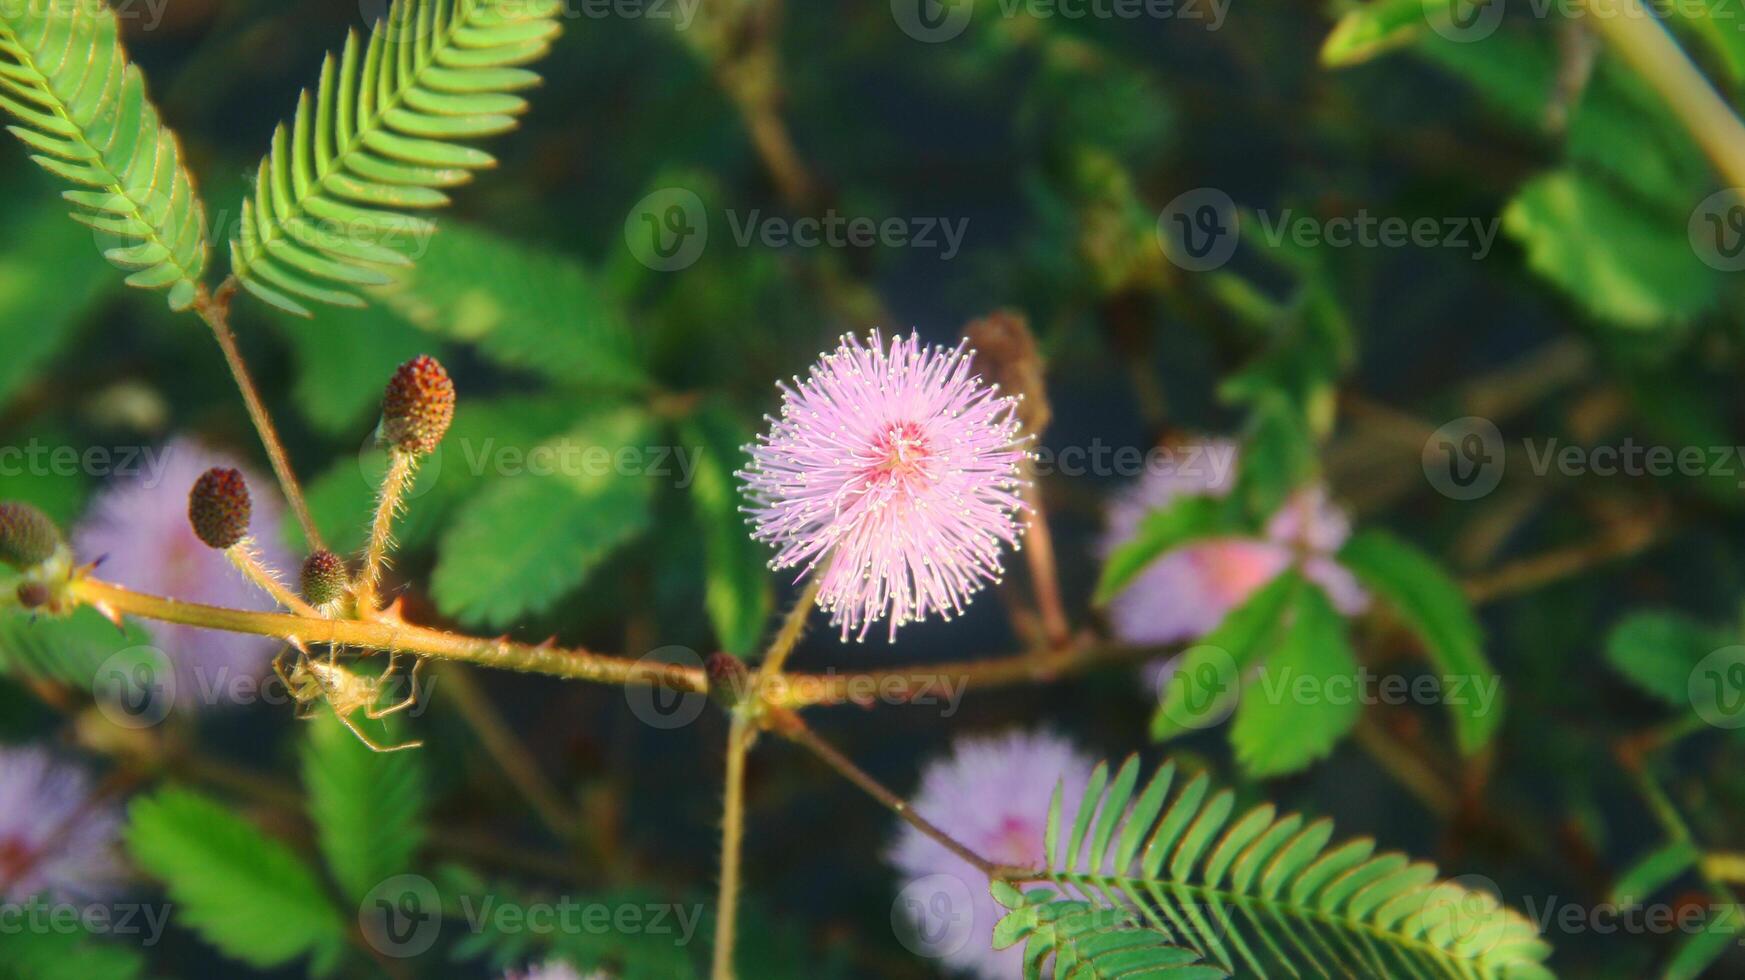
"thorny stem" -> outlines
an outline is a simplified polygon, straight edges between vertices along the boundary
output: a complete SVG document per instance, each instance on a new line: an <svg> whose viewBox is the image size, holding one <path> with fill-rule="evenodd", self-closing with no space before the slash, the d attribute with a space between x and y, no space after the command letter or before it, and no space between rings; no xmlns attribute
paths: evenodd
<svg viewBox="0 0 1745 980"><path fill-rule="evenodd" d="M744 711L734 711L726 745L724 804L716 921L711 974L713 980L732 980L734 973L733 965L744 830L744 783L746 759L755 732L750 715Z"/></svg>
<svg viewBox="0 0 1745 980"><path fill-rule="evenodd" d="M255 584L270 595L275 601L299 616L309 618L322 618L322 614L288 589L278 578L275 572L263 564L252 539L245 539L225 551L226 557Z"/></svg>
<svg viewBox="0 0 1745 980"><path fill-rule="evenodd" d="M772 681L780 675L786 660L800 640L821 585L822 573L817 573L811 577L795 604L789 611L782 625L767 651L760 667L759 676L760 683Z"/></svg>
<svg viewBox="0 0 1745 980"><path fill-rule="evenodd" d="M247 369L228 321L229 303L237 285L231 277L210 295L203 293L196 298L193 309L209 326L223 354L268 457L282 492L297 518L311 549L321 549L325 547L273 422Z"/></svg>
<svg viewBox="0 0 1745 980"><path fill-rule="evenodd" d="M392 524L403 505L416 471L417 456L393 446L389 453L389 466L383 480L371 526L371 532L356 585L357 606L360 616L372 617L378 612L377 599L378 588L389 550L392 546Z"/></svg>

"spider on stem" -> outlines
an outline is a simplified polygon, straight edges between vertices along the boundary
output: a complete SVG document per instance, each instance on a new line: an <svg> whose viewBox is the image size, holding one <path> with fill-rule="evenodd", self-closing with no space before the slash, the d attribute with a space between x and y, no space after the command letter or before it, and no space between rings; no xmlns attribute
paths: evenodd
<svg viewBox="0 0 1745 980"><path fill-rule="evenodd" d="M412 707L416 703L418 673L425 659L416 657L408 679L409 690L405 698L386 707L377 706L382 692L397 675L397 654L390 653L387 669L378 676L361 675L338 663L338 650L330 646L327 658L312 657L302 645L287 645L273 660L273 669L297 705L297 718L308 718L316 709L316 703L324 701L338 718L362 743L375 752L386 753L422 747L422 740L415 740L389 746L380 745L363 732L352 716L361 710L367 719L379 720ZM286 660L294 650L297 656L287 669Z"/></svg>

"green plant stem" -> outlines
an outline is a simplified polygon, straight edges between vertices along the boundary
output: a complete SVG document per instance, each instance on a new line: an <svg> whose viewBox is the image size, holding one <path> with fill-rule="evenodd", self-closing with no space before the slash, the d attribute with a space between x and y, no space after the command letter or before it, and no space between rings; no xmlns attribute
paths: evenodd
<svg viewBox="0 0 1745 980"><path fill-rule="evenodd" d="M212 296L203 294L196 298L193 308L210 328L223 354L268 457L282 492L296 517L311 549L324 549L325 545L309 511L305 498L271 418L249 373L228 322L229 300L236 287L234 279L227 279Z"/></svg>
<svg viewBox="0 0 1745 980"><path fill-rule="evenodd" d="M736 939L736 928L744 829L744 783L746 759L755 731L749 715L743 711L734 711L727 738L724 801L716 925L712 955L711 977L715 980L732 980L734 973L733 957Z"/></svg>
<svg viewBox="0 0 1745 980"><path fill-rule="evenodd" d="M808 581L795 605L790 609L775 638L766 652L759 671L760 683L770 681L780 675L785 662L803 634L805 625L816 599L821 583L822 573L815 573Z"/></svg>
<svg viewBox="0 0 1745 980"><path fill-rule="evenodd" d="M1701 147L1723 178L1735 187L1745 188L1745 125L1697 69L1654 15L1638 0L1584 0L1594 30L1655 91Z"/></svg>
<svg viewBox="0 0 1745 980"><path fill-rule="evenodd" d="M403 505L416 471L417 457L395 446L389 449L389 465L379 492L370 535L356 585L356 602L360 617L372 617L378 610L378 588L389 550L392 546L392 524Z"/></svg>

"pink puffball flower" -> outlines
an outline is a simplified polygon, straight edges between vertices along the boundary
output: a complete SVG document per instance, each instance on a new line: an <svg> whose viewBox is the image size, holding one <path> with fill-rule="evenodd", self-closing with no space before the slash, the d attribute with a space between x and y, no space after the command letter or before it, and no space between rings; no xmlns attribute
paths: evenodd
<svg viewBox="0 0 1745 980"><path fill-rule="evenodd" d="M90 777L78 766L53 759L44 749L0 747L0 901L18 903L35 897L59 903L100 901L118 892L126 876L117 842L123 817L118 806L95 797Z"/></svg>
<svg viewBox="0 0 1745 980"><path fill-rule="evenodd" d="M777 547L773 569L801 567L800 578L820 568L817 601L843 633L864 637L874 622L888 617L891 640L899 627L936 611L946 618L960 612L976 591L1002 576L1002 546L1019 544L1024 441L1015 411L1018 402L974 375L967 346L924 348L916 334L885 343L876 329L865 342L850 334L811 368L809 378L782 385L781 415L749 450L751 465L739 474L746 486L754 538Z"/></svg>
<svg viewBox="0 0 1745 980"><path fill-rule="evenodd" d="M1306 578L1324 589L1335 608L1348 617L1361 612L1369 605L1366 591L1332 558L1351 533L1348 517L1329 502L1325 489L1317 486L1297 491L1269 520L1261 537L1229 537L1197 542L1171 551L1151 563L1108 606L1112 630L1122 641L1136 645L1161 645L1199 638L1217 626L1227 614L1286 569L1297 566ZM1184 454L1227 464L1153 470L1142 477L1139 486L1111 503L1102 549L1105 555L1129 540L1148 512L1166 507L1183 495L1226 496L1233 485L1235 446L1225 440L1204 442L1198 454Z"/></svg>
<svg viewBox="0 0 1745 980"><path fill-rule="evenodd" d="M1058 784L1062 789L1062 818L1069 828L1074 819L1096 763L1065 739L1049 733L1015 731L1000 736L957 738L951 756L931 762L923 769L920 787L910 802L915 812L979 855L997 863L1037 868L1045 863L1044 844L1050 802ZM946 966L991 980L1022 976L1023 949L995 950L992 945L993 928L1004 914L989 892L989 881L977 868L905 822L886 857L900 874L900 904L921 936L939 939L922 952L939 958Z"/></svg>
<svg viewBox="0 0 1745 980"><path fill-rule="evenodd" d="M184 436L145 454L141 473L114 482L99 495L72 536L79 561L100 561L99 575L128 588L183 600L255 611L276 610L275 602L237 570L223 553L206 545L196 535L189 521L189 489L209 467L231 467L242 471L252 497L252 542L265 565L283 572L294 567L279 540L283 506L273 484L228 455L207 448ZM174 669L174 704L182 711L213 702L240 681L257 681L264 677L279 640L148 621L144 626Z"/></svg>

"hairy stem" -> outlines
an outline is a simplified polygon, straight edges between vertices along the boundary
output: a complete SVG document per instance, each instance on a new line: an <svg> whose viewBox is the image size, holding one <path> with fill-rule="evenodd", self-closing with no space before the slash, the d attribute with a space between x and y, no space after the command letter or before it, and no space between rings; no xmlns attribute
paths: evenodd
<svg viewBox="0 0 1745 980"><path fill-rule="evenodd" d="M1607 43L1663 100L1709 158L1719 173L1733 186L1745 188L1745 126L1684 53L1654 15L1638 0L1586 0L1592 27Z"/></svg>
<svg viewBox="0 0 1745 980"><path fill-rule="evenodd" d="M1033 477L1023 489L1028 511L1028 528L1026 534L1025 549L1045 639L1051 649L1064 651L1071 641L1071 629L1062 600L1055 552L1040 489Z"/></svg>
<svg viewBox="0 0 1745 980"><path fill-rule="evenodd" d="M787 658L798 643L804 631L805 624L815 602L820 586L822 574L813 574L794 606L790 609L775 638L766 652L759 671L760 682L770 681L779 676Z"/></svg>
<svg viewBox="0 0 1745 980"><path fill-rule="evenodd" d="M229 300L235 289L235 279L227 279L214 294L196 298L194 309L210 328L223 354L268 457L282 492L297 518L307 542L312 549L323 549L325 545L309 511L306 501L273 422L248 371L228 322Z"/></svg>
<svg viewBox="0 0 1745 980"><path fill-rule="evenodd" d="M321 618L321 614L283 584L274 572L263 564L252 539L245 539L224 552L227 558L255 584L282 606L299 616L309 618Z"/></svg>
<svg viewBox="0 0 1745 980"><path fill-rule="evenodd" d="M371 525L371 532L356 585L357 605L360 617L372 617L378 610L378 587L389 550L392 546L392 524L403 505L416 471L416 456L395 446L389 450L389 466L382 483Z"/></svg>
<svg viewBox="0 0 1745 980"><path fill-rule="evenodd" d="M734 976L733 959L736 937L737 908L741 873L741 859L744 830L744 781L746 757L755 731L747 713L735 710L728 734L726 752L724 803L716 927L712 957L712 980L731 980Z"/></svg>

